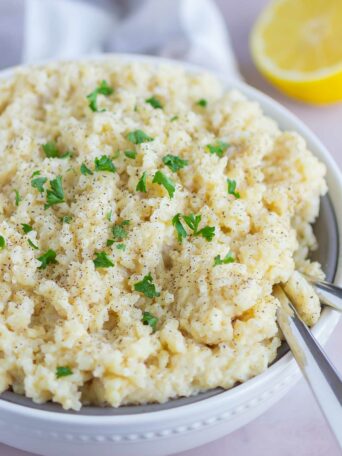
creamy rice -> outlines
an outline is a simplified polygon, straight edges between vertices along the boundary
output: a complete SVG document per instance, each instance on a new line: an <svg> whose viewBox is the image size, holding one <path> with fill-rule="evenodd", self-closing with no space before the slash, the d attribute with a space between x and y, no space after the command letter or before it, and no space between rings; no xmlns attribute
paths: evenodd
<svg viewBox="0 0 342 456"><path fill-rule="evenodd" d="M294 132L281 132L274 121L263 115L259 105L235 90L225 91L211 75L188 74L178 67L129 64L114 60L107 63L99 62L56 64L20 71L0 87L0 392L10 388L39 402L52 400L76 411L84 404L117 405L159 402L220 386L227 389L264 371L275 357L281 339L276 322L277 299L271 294L274 283L287 282L287 292L298 301L299 311L309 324L314 324L321 313L318 298L298 271L321 276L320 266L307 260L308 251L316 246L311 226L319 211L319 196L326 192L325 167L309 152L303 139ZM98 87L97 113L89 107L96 97L86 97ZM175 158L164 159L168 154L183 159L179 170L171 170ZM197 228L183 216L202 215ZM62 188L52 192L60 175ZM144 191L143 172L147 180Z"/></svg>

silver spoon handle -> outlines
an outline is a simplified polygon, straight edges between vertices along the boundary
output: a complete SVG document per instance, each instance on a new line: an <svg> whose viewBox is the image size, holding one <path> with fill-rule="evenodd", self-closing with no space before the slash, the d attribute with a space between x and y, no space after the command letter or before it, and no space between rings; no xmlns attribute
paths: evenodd
<svg viewBox="0 0 342 456"><path fill-rule="evenodd" d="M307 327L298 315L295 309L285 293L278 285L275 289L275 295L279 300L281 304L277 313L278 323L294 356L306 379L318 403L342 449L342 382L340 377L332 365L324 352Z"/></svg>
<svg viewBox="0 0 342 456"><path fill-rule="evenodd" d="M323 281L316 281L314 278L306 277L314 288L321 302L341 312L342 312L342 289L330 283Z"/></svg>

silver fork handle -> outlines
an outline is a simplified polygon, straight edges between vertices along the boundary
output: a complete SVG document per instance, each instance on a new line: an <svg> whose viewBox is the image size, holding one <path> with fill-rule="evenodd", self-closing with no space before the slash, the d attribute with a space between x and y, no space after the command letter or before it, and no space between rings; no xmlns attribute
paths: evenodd
<svg viewBox="0 0 342 456"><path fill-rule="evenodd" d="M303 373L318 403L342 449L342 382L340 377L332 365L324 352L305 324L298 315L294 307L280 286L276 286L274 292L281 304L277 312L277 317L278 323L291 349L292 353Z"/></svg>
<svg viewBox="0 0 342 456"><path fill-rule="evenodd" d="M315 290L321 302L331 307L332 307L342 313L342 289L330 283L323 281L317 281L311 277L305 276L311 284Z"/></svg>

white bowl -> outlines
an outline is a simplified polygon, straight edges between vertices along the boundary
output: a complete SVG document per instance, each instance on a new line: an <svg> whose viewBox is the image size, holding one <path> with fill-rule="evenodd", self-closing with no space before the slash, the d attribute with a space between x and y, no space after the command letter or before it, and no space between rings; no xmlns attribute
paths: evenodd
<svg viewBox="0 0 342 456"><path fill-rule="evenodd" d="M125 407L121 409L102 409L86 407L81 413L66 412L56 405L39 406L24 398L20 398L12 393L2 394L0 401L0 441L17 448L48 456L92 456L96 454L103 456L161 456L175 453L201 445L228 434L247 423L262 413L281 398L298 380L300 373L291 354L287 353L260 375L228 391L216 390L190 398L175 400L163 405L132 407ZM249 98L258 102L266 114L275 119L282 129L296 130L306 139L308 146L318 158L326 164L328 171L327 176L331 202L336 216L336 239L333 246L337 251L342 237L342 180L338 167L325 148L316 137L301 121L272 99L242 82L223 80L224 86L237 88ZM338 322L338 313L325 308L320 319L313 329L315 335L321 343L325 342ZM142 56L126 55L104 55L81 60L119 58L128 61L141 61L155 64L166 63L174 65L182 65L190 72L204 72L201 68L166 60ZM342 285L342 262L339 254L335 251L337 260L335 283ZM12 74L13 68L0 73L0 77L5 78ZM334 253L330 246L330 254Z"/></svg>

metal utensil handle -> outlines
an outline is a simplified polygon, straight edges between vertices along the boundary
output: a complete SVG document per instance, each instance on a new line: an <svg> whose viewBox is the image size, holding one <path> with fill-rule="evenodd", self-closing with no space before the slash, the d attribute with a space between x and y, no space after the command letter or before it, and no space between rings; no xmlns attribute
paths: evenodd
<svg viewBox="0 0 342 456"><path fill-rule="evenodd" d="M295 358L305 377L318 403L342 449L342 382L340 377L330 362L323 350L305 324L300 318L287 296L278 285L275 289L275 295L279 300L281 305L278 309L277 317L279 325Z"/></svg>
<svg viewBox="0 0 342 456"><path fill-rule="evenodd" d="M313 286L322 303L332 307L336 310L342 312L342 289L330 283L323 281L317 281L308 277L309 280Z"/></svg>

